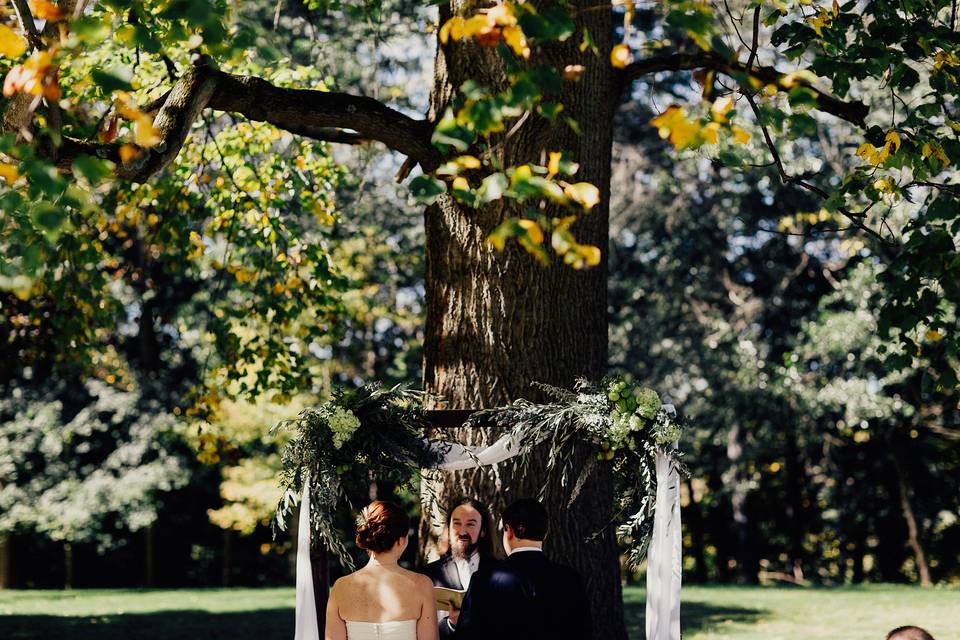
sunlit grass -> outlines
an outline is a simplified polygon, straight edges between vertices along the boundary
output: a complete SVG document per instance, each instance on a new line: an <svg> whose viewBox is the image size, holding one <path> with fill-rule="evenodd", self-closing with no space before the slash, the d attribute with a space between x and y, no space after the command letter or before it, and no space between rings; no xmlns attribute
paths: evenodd
<svg viewBox="0 0 960 640"><path fill-rule="evenodd" d="M0 591L0 638L7 640L34 640L54 638L77 640L104 640L135 637L139 640L168 639L185 637L239 640L288 640L292 637L294 592L291 588L255 589ZM926 627L939 640L955 639L960 628L960 588L921 589L907 586L873 585L861 587L822 589L732 587L686 587L683 592L683 634L685 640L739 639L748 640L802 640L825 638L840 640L881 640L889 629L907 623ZM643 639L644 591L638 588L627 588L624 597L631 640Z"/></svg>

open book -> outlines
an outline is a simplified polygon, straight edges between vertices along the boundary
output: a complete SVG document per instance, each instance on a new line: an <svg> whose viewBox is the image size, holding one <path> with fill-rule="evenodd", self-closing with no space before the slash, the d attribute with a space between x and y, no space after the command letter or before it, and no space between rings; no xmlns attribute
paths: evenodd
<svg viewBox="0 0 960 640"><path fill-rule="evenodd" d="M462 608L462 605L466 590L459 590L440 587L434 587L437 606L438 610L449 611L452 607L457 609Z"/></svg>

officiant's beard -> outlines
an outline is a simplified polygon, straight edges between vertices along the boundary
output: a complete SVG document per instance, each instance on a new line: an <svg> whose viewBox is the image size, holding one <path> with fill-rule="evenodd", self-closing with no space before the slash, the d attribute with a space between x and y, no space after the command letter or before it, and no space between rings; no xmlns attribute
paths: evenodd
<svg viewBox="0 0 960 640"><path fill-rule="evenodd" d="M451 544L451 552L454 559L468 559L479 549L479 538L476 542L472 542L469 538L462 538L464 539L459 538L454 538Z"/></svg>

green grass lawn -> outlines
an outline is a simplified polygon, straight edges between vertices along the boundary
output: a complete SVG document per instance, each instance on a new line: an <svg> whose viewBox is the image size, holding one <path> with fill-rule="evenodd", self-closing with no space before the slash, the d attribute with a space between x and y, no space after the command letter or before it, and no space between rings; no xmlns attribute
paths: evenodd
<svg viewBox="0 0 960 640"><path fill-rule="evenodd" d="M268 589L158 590L0 591L0 637L4 640L33 640L59 638L74 640L108 640L123 638L152 640L184 638L238 640L291 640L293 633L293 590L289 588ZM888 629L904 624L917 624L928 628L937 640L960 640L960 588L921 589L902 586L876 585L868 587L821 589L724 587L685 587L682 606L684 640L708 640L718 638L741 638L745 640L881 640ZM643 639L644 590L628 587L624 598L632 640Z"/></svg>

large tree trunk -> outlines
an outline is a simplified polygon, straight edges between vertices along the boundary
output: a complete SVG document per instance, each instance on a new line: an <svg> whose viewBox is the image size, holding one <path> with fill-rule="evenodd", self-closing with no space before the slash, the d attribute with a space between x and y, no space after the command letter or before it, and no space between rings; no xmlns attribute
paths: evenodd
<svg viewBox="0 0 960 640"><path fill-rule="evenodd" d="M581 165L576 180L593 182L600 190L602 202L574 227L579 240L604 249L603 263L592 269L577 272L556 260L547 268L514 245L499 253L485 242L487 235L502 221L521 212L515 204L498 202L481 210L470 210L445 197L426 211L426 289L427 315L424 354L424 389L443 397L442 409L496 407L519 398L544 399L532 381L570 387L579 375L595 380L604 373L607 361L606 256L613 111L619 91L608 57L612 29L610 11L580 11L580 28L586 26L599 46L600 55L579 52L580 33L550 49L549 62L561 68L566 64L584 64L588 69L579 83L567 83L562 99L566 113L577 119L583 131L580 137L564 124L551 125L534 116L528 119L511 138L499 141L498 157L505 167L529 162L544 163L548 151L569 149ZM598 464L588 485L568 509L566 490L551 491L546 500L553 528L546 545L548 554L575 567L585 579L593 610L594 638L625 639L618 554L608 519L614 495L609 468ZM424 488L442 504L454 494L472 494L490 503L495 512L516 498L535 495L544 483L545 460L542 454L531 461L528 477L510 477L509 469L448 474L436 486ZM464 81L471 78L495 89L504 87L503 69L494 51L469 42L451 43L438 50L432 109L434 117L441 113ZM435 507L423 521L420 534L422 555L432 547L444 518ZM441 8L441 23L453 14L464 14L472 3L456 0ZM458 436L473 443L489 442L496 434L480 431ZM592 454L585 448L573 454L580 469ZM573 11L593 3L573 2Z"/></svg>
<svg viewBox="0 0 960 640"><path fill-rule="evenodd" d="M891 447L891 458L897 480L900 506L907 528L907 543L913 553L918 573L919 582L923 586L933 586L930 571L925 552L921 543L918 526L911 502L912 491L906 474L893 447Z"/></svg>
<svg viewBox="0 0 960 640"><path fill-rule="evenodd" d="M146 588L154 588L157 586L156 573L156 532L155 521L145 528L144 561L144 584Z"/></svg>
<svg viewBox="0 0 960 640"><path fill-rule="evenodd" d="M64 590L71 590L74 585L74 556L72 543L68 542L65 542L63 547L64 555Z"/></svg>
<svg viewBox="0 0 960 640"><path fill-rule="evenodd" d="M759 564L752 533L752 522L749 499L749 485L743 469L743 449L741 429L740 425L734 421L729 430L727 436L727 457L729 464L725 481L729 488L731 498L732 518L737 540L736 557L740 581L749 584L758 583Z"/></svg>
<svg viewBox="0 0 960 640"><path fill-rule="evenodd" d="M11 543L9 534L0 534L0 589L6 589L11 587L11 569L10 560L11 556L10 549Z"/></svg>
<svg viewBox="0 0 960 640"><path fill-rule="evenodd" d="M702 584L707 582L707 573L705 547L704 541L706 533L704 525L704 519L700 503L696 500L693 485L690 478L686 478L684 482L688 496L688 504L683 513L682 521L686 522L691 540L691 551L694 558L694 582Z"/></svg>
<svg viewBox="0 0 960 640"><path fill-rule="evenodd" d="M806 531L806 515L803 506L803 489L805 482L805 472L802 458L797 446L797 441L799 434L796 429L787 434L785 445L785 468L787 491L786 514L789 524L789 564L786 571L791 573L796 581L801 582L804 578L803 574L804 554L803 542Z"/></svg>

